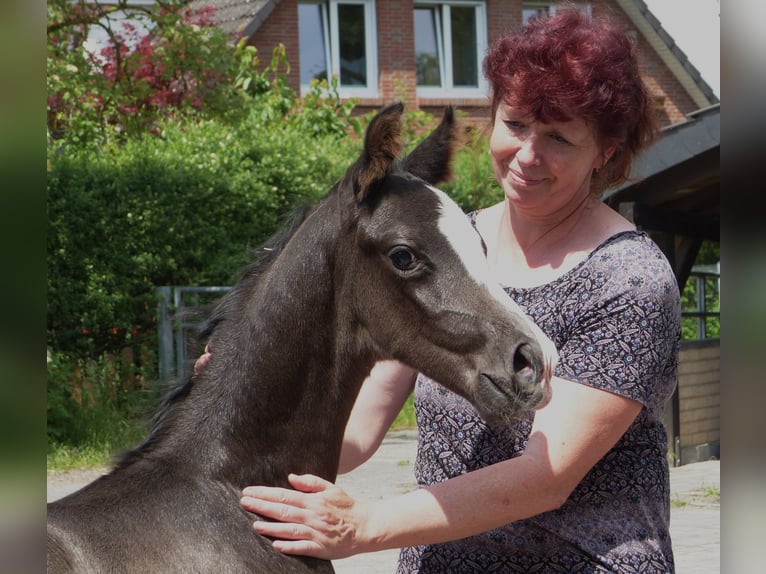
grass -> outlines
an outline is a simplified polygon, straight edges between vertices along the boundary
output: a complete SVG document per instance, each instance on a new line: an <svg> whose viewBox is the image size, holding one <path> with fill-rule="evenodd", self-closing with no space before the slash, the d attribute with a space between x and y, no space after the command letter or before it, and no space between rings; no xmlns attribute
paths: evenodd
<svg viewBox="0 0 766 574"><path fill-rule="evenodd" d="M110 445L90 445L76 446L55 444L51 446L47 456L47 468L48 472L59 472L81 468L104 466L108 464L114 451Z"/></svg>
<svg viewBox="0 0 766 574"><path fill-rule="evenodd" d="M700 488L687 494L686 497L682 498L676 495L671 500L670 505L674 508L683 508L695 503L707 503L707 504L720 502L720 488L716 486L708 486L703 483Z"/></svg>
<svg viewBox="0 0 766 574"><path fill-rule="evenodd" d="M138 444L144 437L146 433L146 427L144 423L135 422L131 424L125 423L114 428L109 432L102 432L100 436L94 436L78 445L65 444L53 442L48 445L47 462L47 471L60 472L75 469L108 466L115 455Z"/></svg>
<svg viewBox="0 0 766 574"><path fill-rule="evenodd" d="M392 424L389 430L407 430L416 428L416 420L413 400L413 396L411 393L402 409Z"/></svg>
<svg viewBox="0 0 766 574"><path fill-rule="evenodd" d="M715 498L720 499L720 488L713 486L703 486L702 490L703 494L706 498Z"/></svg>

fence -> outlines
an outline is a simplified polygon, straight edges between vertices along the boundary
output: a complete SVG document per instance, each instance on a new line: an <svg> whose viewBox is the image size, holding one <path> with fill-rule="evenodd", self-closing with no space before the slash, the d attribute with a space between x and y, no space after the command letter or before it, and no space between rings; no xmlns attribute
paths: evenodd
<svg viewBox="0 0 766 574"><path fill-rule="evenodd" d="M167 381L174 378L181 378L190 375L196 357L189 358L190 345L202 321L201 312L231 288L230 286L213 286L209 287L189 286L161 286L156 289L158 300L158 359L160 380Z"/></svg>

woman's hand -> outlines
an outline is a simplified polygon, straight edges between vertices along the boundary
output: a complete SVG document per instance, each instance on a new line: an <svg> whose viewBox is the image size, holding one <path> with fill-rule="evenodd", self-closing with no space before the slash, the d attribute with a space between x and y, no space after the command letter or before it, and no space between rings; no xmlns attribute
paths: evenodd
<svg viewBox="0 0 766 574"><path fill-rule="evenodd" d="M192 378L196 378L200 372L204 369L209 362L212 356L209 349L209 344L206 344L203 354L196 360L194 365Z"/></svg>
<svg viewBox="0 0 766 574"><path fill-rule="evenodd" d="M347 557L363 551L360 536L367 514L367 507L354 500L343 489L315 475L291 475L287 478L294 490L275 487L253 486L244 489L241 504L246 510L280 522L259 520L254 523L254 529L260 534L274 538L273 547L286 554L305 555L329 560Z"/></svg>

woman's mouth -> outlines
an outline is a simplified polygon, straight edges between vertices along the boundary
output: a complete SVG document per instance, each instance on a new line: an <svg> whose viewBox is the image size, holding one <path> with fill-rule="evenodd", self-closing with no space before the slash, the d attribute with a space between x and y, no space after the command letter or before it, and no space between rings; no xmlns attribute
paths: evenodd
<svg viewBox="0 0 766 574"><path fill-rule="evenodd" d="M530 186L538 184L544 181L544 179L531 176L527 174L523 174L509 167L508 170L512 180L517 183L524 186Z"/></svg>

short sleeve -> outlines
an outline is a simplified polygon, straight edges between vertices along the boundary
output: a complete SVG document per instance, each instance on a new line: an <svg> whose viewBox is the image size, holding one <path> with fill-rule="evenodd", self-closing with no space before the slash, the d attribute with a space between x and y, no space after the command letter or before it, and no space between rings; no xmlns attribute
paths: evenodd
<svg viewBox="0 0 766 574"><path fill-rule="evenodd" d="M573 323L567 327L568 335L559 350L560 359L556 371L558 376L633 399L648 407L663 403L672 391L675 374L680 327L680 299L675 277L664 255L648 237L641 235L641 240L619 241L593 254L589 264L581 267L574 278L570 297L577 298L580 311L572 315Z"/></svg>

